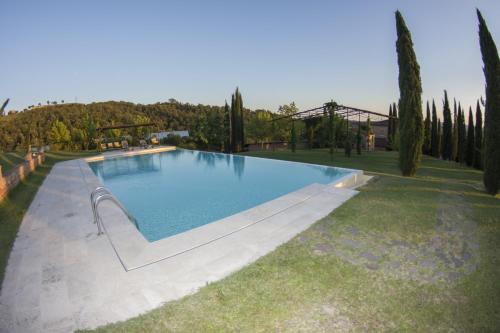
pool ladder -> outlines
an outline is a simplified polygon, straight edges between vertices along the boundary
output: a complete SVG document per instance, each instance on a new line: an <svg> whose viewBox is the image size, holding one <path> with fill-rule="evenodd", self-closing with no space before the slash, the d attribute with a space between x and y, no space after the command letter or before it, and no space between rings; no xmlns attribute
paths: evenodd
<svg viewBox="0 0 500 333"><path fill-rule="evenodd" d="M104 229L101 216L98 211L98 207L99 203L105 200L109 200L117 205L134 225L138 228L138 224L137 221L114 196L109 190L101 186L96 188L92 191L90 198L94 219L94 224L97 224L98 232L98 236L104 233Z"/></svg>

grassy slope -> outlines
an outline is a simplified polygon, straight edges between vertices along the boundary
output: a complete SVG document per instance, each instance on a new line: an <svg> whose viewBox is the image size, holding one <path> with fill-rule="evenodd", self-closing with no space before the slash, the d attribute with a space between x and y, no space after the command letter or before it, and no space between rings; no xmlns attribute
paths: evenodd
<svg viewBox="0 0 500 333"><path fill-rule="evenodd" d="M92 155L95 153L55 152L51 152L46 155L46 162L40 166L9 193L8 197L0 203L0 281L2 281L10 252L20 224L24 215L27 210L39 187L55 163L66 160Z"/></svg>
<svg viewBox="0 0 500 333"><path fill-rule="evenodd" d="M17 152L13 152L5 153L0 152L0 164L2 167L2 174L6 174L12 167L23 162L24 160L24 153Z"/></svg>
<svg viewBox="0 0 500 333"><path fill-rule="evenodd" d="M98 332L160 332L171 331L194 332L245 331L251 332L286 331L454 331L500 331L500 286L497 281L500 271L500 200L486 195L482 192L481 173L455 164L429 158L425 158L416 178L401 178L397 169L397 154L388 152L369 153L347 159L337 152L332 163L326 151L300 151L294 154L287 152L264 152L251 155L364 169L379 176L374 181L361 189L361 193L296 238L249 266L221 281L208 285L197 293L130 320L101 327ZM347 225L354 226L364 232L372 232L383 237L402 239L413 244L423 244L431 238L435 230L437 206L441 199L457 197L463 198L472 211L472 218L476 221L480 260L474 272L461 278L455 283L440 282L428 284L420 284L411 280L394 278L381 271L368 270L363 266L353 265L333 255L315 255L312 244L325 235L331 240ZM461 209L450 200L448 212Z"/></svg>

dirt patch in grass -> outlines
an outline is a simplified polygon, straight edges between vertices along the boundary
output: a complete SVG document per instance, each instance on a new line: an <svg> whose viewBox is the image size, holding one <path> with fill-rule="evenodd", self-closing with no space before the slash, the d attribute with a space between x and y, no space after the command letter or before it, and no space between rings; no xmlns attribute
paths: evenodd
<svg viewBox="0 0 500 333"><path fill-rule="evenodd" d="M333 255L356 266L361 266L369 270L382 272L396 278L416 281L423 284L442 282L453 283L463 276L475 271L479 259L478 248L478 241L476 233L477 224L473 219L472 211L469 205L461 195L440 195L437 206L435 227L431 240L427 242L415 243L399 238L395 238L388 233L361 230L353 226L345 226L334 232L324 224L318 224L311 229L316 235L311 245L313 254L318 255ZM297 240L303 243L309 238L304 235Z"/></svg>

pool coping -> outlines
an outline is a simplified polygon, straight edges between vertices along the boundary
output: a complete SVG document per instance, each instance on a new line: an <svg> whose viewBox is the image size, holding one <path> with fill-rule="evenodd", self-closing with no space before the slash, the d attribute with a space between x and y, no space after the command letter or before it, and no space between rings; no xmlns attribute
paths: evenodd
<svg viewBox="0 0 500 333"><path fill-rule="evenodd" d="M303 205L314 198L334 189L354 187L363 179L363 171L359 170L334 167L350 173L327 185L314 183L302 188L256 206L221 219L150 243L118 207L109 202L103 202L99 207L99 212L102 218L104 231L125 271L131 271L166 260L229 236L273 217L297 206ZM154 154L162 152L175 150L177 147L170 146L163 149L149 149L133 152L125 152L96 159L95 157L79 159L78 163L84 180L90 193L95 188L103 185L91 169L88 163L103 160L107 158L128 157L141 154ZM330 166L299 162L276 160L272 161L291 163L296 163L324 167ZM244 156L251 158L258 158L260 157Z"/></svg>

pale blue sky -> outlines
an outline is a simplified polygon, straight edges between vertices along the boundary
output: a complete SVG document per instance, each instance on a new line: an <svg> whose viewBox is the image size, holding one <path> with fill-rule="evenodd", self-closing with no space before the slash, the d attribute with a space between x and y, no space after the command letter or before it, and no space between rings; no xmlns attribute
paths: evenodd
<svg viewBox="0 0 500 333"><path fill-rule="evenodd" d="M398 98L395 20L393 11L400 9L412 33L423 82L423 100L434 97L440 109L443 88L467 106L484 94L484 80L478 40L475 7L480 8L496 41L500 48L500 1L210 1L5 1L0 4L1 19L0 24L0 99L12 98L8 109L20 109L49 99L84 102L118 100L140 103L152 103L173 98L186 102L222 105L237 85L241 88L246 107L276 110L279 105L293 101L302 109L319 105L331 99L344 104L387 113L388 104Z"/></svg>

